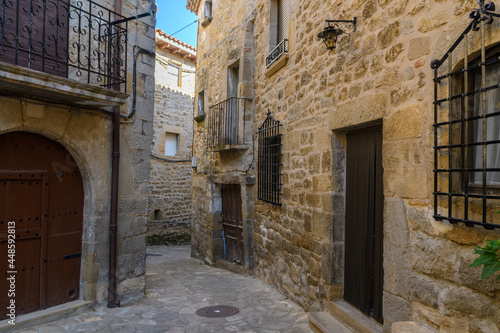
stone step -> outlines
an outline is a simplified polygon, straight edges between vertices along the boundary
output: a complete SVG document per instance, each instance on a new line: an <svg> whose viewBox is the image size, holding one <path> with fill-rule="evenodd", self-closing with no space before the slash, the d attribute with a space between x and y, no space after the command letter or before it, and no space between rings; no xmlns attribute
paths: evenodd
<svg viewBox="0 0 500 333"><path fill-rule="evenodd" d="M337 300L328 304L328 311L332 316L350 329L354 332L365 333L379 333L383 332L383 326L379 323L373 319L365 315L360 311L356 308L350 304L342 300Z"/></svg>
<svg viewBox="0 0 500 333"><path fill-rule="evenodd" d="M308 315L309 320L309 324L312 331L316 333L352 333L353 331L349 329L333 317L327 312L310 312Z"/></svg>
<svg viewBox="0 0 500 333"><path fill-rule="evenodd" d="M433 333L436 332L427 328L422 325L412 321L407 321L403 322L397 322L392 325L392 333Z"/></svg>
<svg viewBox="0 0 500 333"><path fill-rule="evenodd" d="M15 326L8 323L9 319L7 319L0 321L0 332L5 333L17 331L22 328L26 328L33 327L61 319L67 318L67 317L92 311L95 305L95 302L78 300L66 303L42 310L33 312L16 317Z"/></svg>

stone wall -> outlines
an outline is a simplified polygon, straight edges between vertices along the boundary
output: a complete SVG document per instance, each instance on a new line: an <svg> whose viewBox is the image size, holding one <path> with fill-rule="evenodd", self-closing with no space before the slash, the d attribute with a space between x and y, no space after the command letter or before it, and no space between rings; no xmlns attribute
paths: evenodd
<svg viewBox="0 0 500 333"><path fill-rule="evenodd" d="M165 243L175 243L177 237L181 243L190 238L190 229L192 216L191 191L191 161L192 153L194 93L194 63L157 46L157 62L155 75L156 79L153 142L151 153L150 168L151 172L149 190L148 219L148 242L158 243L163 239ZM173 156L165 155L165 136L167 132L177 134L177 153ZM193 72L184 74L182 86L178 86L177 76L166 65L169 60L182 64L182 68Z"/></svg>
<svg viewBox="0 0 500 333"><path fill-rule="evenodd" d="M384 209L384 329L389 330L392 322L414 320L438 331L497 332L499 326L500 282L480 282L480 269L468 267L474 259L473 248L489 239L498 239L499 232L433 220L433 72L430 67L431 60L441 57L469 23L468 12L477 6L475 1L328 1L290 1L289 49L287 61L278 68L265 69L265 59L270 50L270 0L256 0L251 2L235 1L222 7L221 1L213 1L213 20L205 27L199 27L197 91L209 85L208 99L211 105L224 98L227 65L233 57L241 56L241 44L250 45L242 34L252 32L253 71L254 131L260 126L268 111L283 124L283 204L280 208L261 201L244 205L252 224L253 239L247 249L254 254L255 274L281 291L308 310L326 309L329 302L342 298L343 281L346 131L381 121L383 125ZM254 152L210 153L205 151L206 124L200 123L195 126L195 156L200 156L200 162L193 180L194 219L193 254L210 262L217 254L217 222L220 201L217 197L217 184L221 182L244 182L245 176L255 176L255 170L248 167ZM335 50L330 52L316 36L325 26L324 19L350 19L357 16L356 32L340 36ZM220 177L226 170L242 170L232 179ZM499 42L498 33L494 31L487 36L490 45ZM498 32L499 24L495 22L492 29ZM247 186L249 194L255 187Z"/></svg>
<svg viewBox="0 0 500 333"><path fill-rule="evenodd" d="M88 91L96 95L107 90L68 80L64 91L58 91L55 82L68 79L48 78L46 87L35 86L26 79L23 96L26 91L47 90L49 98L42 99L18 97L7 93L0 100L0 134L15 131L23 131L37 133L61 143L74 157L83 176L84 190L84 207L82 253L82 284L93 284L89 289L80 291L80 298L105 302L108 292L110 198L111 187L112 126L110 109L117 101L110 101L105 108L93 107L80 107L67 101ZM149 179L149 158L153 132L154 75L154 57L146 53L139 53L137 60L137 97L135 115L125 120L132 112L132 90L133 62L132 49L135 45L152 52L155 47L154 31L155 21L154 16L128 22L128 45L127 92L120 110L123 117L120 128L120 157L118 205L117 258L117 298L123 302L143 297L145 290L147 198ZM123 1L122 12L125 17L135 14L138 7L151 9L155 2L142 1ZM98 270L96 279L88 278L94 270ZM113 6L105 5L112 10Z"/></svg>

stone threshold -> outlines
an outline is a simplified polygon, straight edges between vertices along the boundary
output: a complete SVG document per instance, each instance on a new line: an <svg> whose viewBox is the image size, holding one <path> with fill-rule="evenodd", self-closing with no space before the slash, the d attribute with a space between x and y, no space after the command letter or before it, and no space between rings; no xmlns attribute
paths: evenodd
<svg viewBox="0 0 500 333"><path fill-rule="evenodd" d="M224 269L237 274L244 275L249 275L249 272L247 268L239 264L235 264L228 261L224 259L217 259L215 265L216 267Z"/></svg>
<svg viewBox="0 0 500 333"><path fill-rule="evenodd" d="M309 324L312 331L316 333L349 333L354 332L349 329L328 313L324 311L322 312L311 312L308 314Z"/></svg>
<svg viewBox="0 0 500 333"><path fill-rule="evenodd" d="M31 327L51 322L57 320L67 318L67 317L93 310L95 303L90 301L77 300L75 301L69 302L46 309L16 316L15 327L7 322L11 319L8 319L0 321L0 332L4 333L17 331L21 328L25 329Z"/></svg>
<svg viewBox="0 0 500 333"><path fill-rule="evenodd" d="M337 300L328 304L327 309L330 315L354 332L367 333L383 333L383 325L377 322L373 319L367 316L350 304L342 300Z"/></svg>

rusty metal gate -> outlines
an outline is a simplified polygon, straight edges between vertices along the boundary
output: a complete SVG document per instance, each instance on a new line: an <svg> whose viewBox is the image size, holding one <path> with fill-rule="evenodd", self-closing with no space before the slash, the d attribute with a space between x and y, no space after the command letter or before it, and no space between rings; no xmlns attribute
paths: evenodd
<svg viewBox="0 0 500 333"><path fill-rule="evenodd" d="M222 195L223 231L224 245L224 258L229 261L242 264L244 261L243 225L242 220L242 211L241 190L240 185L230 184L222 185L221 193Z"/></svg>
<svg viewBox="0 0 500 333"><path fill-rule="evenodd" d="M7 276L7 272L15 271L15 294L16 314L27 313L78 299L79 292L83 215L83 187L81 174L71 155L63 146L40 135L22 132L13 132L0 136L0 200L0 272L4 272L3 276ZM15 222L15 261L13 266L7 260L8 247L7 236L12 225L11 221ZM3 294L0 298L0 320L7 317L6 309L10 299ZM6 279L0 279L0 291L9 290L10 285Z"/></svg>
<svg viewBox="0 0 500 333"><path fill-rule="evenodd" d="M347 136L346 175L346 209L344 299L367 315L382 323L383 319L382 308L383 284L382 250L383 244L383 212L384 200L383 196L382 143L382 126L349 132Z"/></svg>

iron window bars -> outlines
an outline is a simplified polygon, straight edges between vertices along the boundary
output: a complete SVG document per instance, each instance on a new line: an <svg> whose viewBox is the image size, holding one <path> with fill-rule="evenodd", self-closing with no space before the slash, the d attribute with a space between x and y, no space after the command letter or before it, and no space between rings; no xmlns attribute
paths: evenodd
<svg viewBox="0 0 500 333"><path fill-rule="evenodd" d="M284 54L288 52L288 39L283 39L269 54L266 58L266 68L268 68L274 63Z"/></svg>
<svg viewBox="0 0 500 333"><path fill-rule="evenodd" d="M2 0L0 4L0 61L9 63L99 86L110 89L126 91L127 48L127 19L119 14L111 11L91 0L84 1L70 0Z"/></svg>
<svg viewBox="0 0 500 333"><path fill-rule="evenodd" d="M241 145L245 144L245 123L244 118L246 111L251 100L247 98L241 98L233 97L214 105L209 108L209 112L207 116L207 144L210 149L217 150L221 150L230 149L237 145Z"/></svg>
<svg viewBox="0 0 500 333"><path fill-rule="evenodd" d="M281 139L280 128L282 125L271 116L269 111L266 118L258 131L258 145L257 180L258 187L257 192L258 199L269 203L281 206L282 189L281 156Z"/></svg>
<svg viewBox="0 0 500 333"><path fill-rule="evenodd" d="M473 20L442 58L432 61L431 66L434 71L434 216L435 220L448 220L451 224L462 223L468 226L480 225L487 229L499 228L500 215L495 215L500 209L500 198L498 186L494 186L487 180L494 176L500 176L500 165L491 165L492 148L500 154L500 135L492 135L488 133L493 124L500 125L500 110L487 104L487 98L495 91L498 95L497 103L500 99L500 86L497 75L495 84L487 83L487 74L493 65L500 64L499 54L490 58L486 58L485 35L486 25L490 25L500 15L493 12L496 8L492 2L485 4L485 0L479 0L480 8L471 12L469 17ZM480 58L476 63L469 60L470 35L480 30ZM461 58L453 59L454 51L463 52L463 68L458 69ZM470 84L473 78L480 78L480 83ZM478 174L480 181L471 182ZM446 61L448 66L442 66Z"/></svg>

